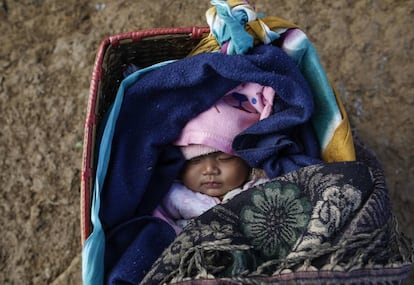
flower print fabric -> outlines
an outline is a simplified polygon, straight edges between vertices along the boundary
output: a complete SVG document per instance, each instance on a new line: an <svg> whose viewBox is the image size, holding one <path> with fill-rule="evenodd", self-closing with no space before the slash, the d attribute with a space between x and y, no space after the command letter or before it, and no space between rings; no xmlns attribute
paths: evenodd
<svg viewBox="0 0 414 285"><path fill-rule="evenodd" d="M254 247L259 250L264 257L269 258L280 258L285 257L310 220L310 213L312 208L309 200L296 185L292 184L284 185L276 183L267 184L265 188L256 190L251 195L251 201L250 205L244 207L241 212L242 229L245 235L251 242Z"/></svg>

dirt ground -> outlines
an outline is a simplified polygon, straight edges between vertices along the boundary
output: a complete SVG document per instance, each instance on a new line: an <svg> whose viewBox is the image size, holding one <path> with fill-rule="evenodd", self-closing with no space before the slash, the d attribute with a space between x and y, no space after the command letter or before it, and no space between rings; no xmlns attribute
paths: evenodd
<svg viewBox="0 0 414 285"><path fill-rule="evenodd" d="M97 49L102 39L113 34L156 27L179 27L195 25L206 25L204 15L210 1L124 0L103 0L99 1L79 0L0 0L0 178L1 192L0 215L0 284L81 284L80 198L80 176L84 123L88 97L90 78ZM384 166L395 213L402 231L414 239L414 119L414 31L413 26L414 0L359 0L353 1L293 0L289 1L257 0L256 5L258 12L285 18L297 24L309 35L319 52L321 60L330 78L341 94L353 126L362 140L377 153Z"/></svg>

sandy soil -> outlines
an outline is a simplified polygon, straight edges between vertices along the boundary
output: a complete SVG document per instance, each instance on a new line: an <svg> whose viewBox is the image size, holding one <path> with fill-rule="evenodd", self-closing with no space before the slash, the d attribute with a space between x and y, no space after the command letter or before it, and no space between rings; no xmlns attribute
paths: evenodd
<svg viewBox="0 0 414 285"><path fill-rule="evenodd" d="M76 0L0 0L0 178L1 192L0 215L0 284L80 284L81 258L79 191L84 120L87 105L89 82L94 60L99 43L107 36L117 33L156 27L205 25L204 13L210 2L185 0L177 1L158 0L146 1L106 0L98 1ZM361 139L376 152L384 165L395 213L404 232L414 239L414 132L413 128L414 94L414 31L412 27L414 4L413 0L368 0L346 1L300 0L282 1L260 0L255 2L258 11L270 15L280 16L298 24L310 37L319 51L321 59L331 80L341 93L352 123Z"/></svg>

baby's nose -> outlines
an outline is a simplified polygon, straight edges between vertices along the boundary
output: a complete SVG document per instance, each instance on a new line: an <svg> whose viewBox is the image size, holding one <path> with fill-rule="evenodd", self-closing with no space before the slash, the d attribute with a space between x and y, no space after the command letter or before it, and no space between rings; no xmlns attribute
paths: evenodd
<svg viewBox="0 0 414 285"><path fill-rule="evenodd" d="M220 171L219 166L218 168L217 160L214 158L205 158L205 160L203 162L203 173L206 174L218 174Z"/></svg>

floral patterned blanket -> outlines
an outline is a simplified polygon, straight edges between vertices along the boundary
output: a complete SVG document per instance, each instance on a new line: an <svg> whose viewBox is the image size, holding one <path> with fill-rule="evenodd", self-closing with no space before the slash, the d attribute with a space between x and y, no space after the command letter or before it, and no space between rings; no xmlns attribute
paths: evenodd
<svg viewBox="0 0 414 285"><path fill-rule="evenodd" d="M244 192L228 202L217 206L191 222L189 226L182 232L155 263L144 279L141 284L161 284L165 283L184 284L403 284L411 267L413 255L412 243L398 229L392 210L381 167L373 154L357 144L357 161L351 162L327 163L305 167L282 176Z"/></svg>

